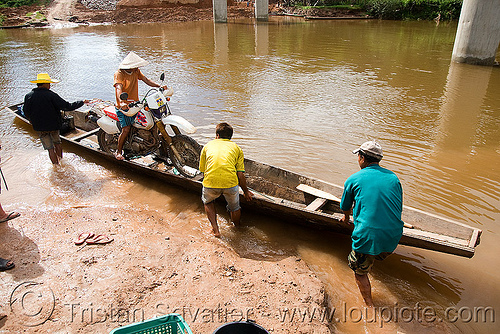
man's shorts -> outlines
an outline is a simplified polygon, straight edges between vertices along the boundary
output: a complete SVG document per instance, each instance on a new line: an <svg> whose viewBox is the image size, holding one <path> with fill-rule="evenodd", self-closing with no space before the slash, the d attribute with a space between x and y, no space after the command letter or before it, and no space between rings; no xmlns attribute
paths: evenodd
<svg viewBox="0 0 500 334"><path fill-rule="evenodd" d="M128 116L124 114L123 113L121 110L115 107L115 110L120 123L120 125L122 128L124 127L133 125L136 117L136 115L132 116Z"/></svg>
<svg viewBox="0 0 500 334"><path fill-rule="evenodd" d="M60 137L59 130L55 130L57 131L43 131L39 132L39 136L43 147L45 150L49 150L54 149L54 145L61 144L61 139Z"/></svg>
<svg viewBox="0 0 500 334"><path fill-rule="evenodd" d="M367 275L373 265L375 260L379 260L381 261L388 257L391 253L385 252L378 255L370 255L357 252L352 250L348 257L348 265L356 274L361 275Z"/></svg>
<svg viewBox="0 0 500 334"><path fill-rule="evenodd" d="M239 185L229 188L209 188L203 187L202 194L202 200L205 205L215 200L222 195L223 195L226 200L227 204L227 209L230 213L236 211L240 209L239 196Z"/></svg>

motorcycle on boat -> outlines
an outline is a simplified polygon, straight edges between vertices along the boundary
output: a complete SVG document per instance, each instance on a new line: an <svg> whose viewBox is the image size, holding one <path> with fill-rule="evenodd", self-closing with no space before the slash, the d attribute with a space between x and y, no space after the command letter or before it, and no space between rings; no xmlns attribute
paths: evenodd
<svg viewBox="0 0 500 334"><path fill-rule="evenodd" d="M196 132L196 128L188 121L180 116L172 114L167 102L173 93L173 89L152 88L147 92L142 100L129 102L129 111L122 111L127 116L136 116L134 123L123 147L125 159L137 156L145 156L152 153L156 159L173 165L182 176L191 178L199 174L198 167L200 154L202 147L193 138L181 133L181 129L185 133L191 134ZM88 115L91 119L97 119L97 123L100 128L97 135L100 149L113 155L116 151L121 130L114 104L103 108L104 115L99 118L98 114ZM128 94L123 92L119 99L127 100ZM166 131L166 126L170 127L174 135L172 136ZM164 82L164 72L159 79Z"/></svg>

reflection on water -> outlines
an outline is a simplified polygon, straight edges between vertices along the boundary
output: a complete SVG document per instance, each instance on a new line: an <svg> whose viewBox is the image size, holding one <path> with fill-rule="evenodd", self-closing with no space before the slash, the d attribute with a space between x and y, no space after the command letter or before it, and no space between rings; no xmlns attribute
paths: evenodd
<svg viewBox="0 0 500 334"><path fill-rule="evenodd" d="M171 102L172 110L199 127L195 138L203 144L214 137L215 124L225 120L235 127L234 140L242 147L247 157L338 184L360 168L351 151L366 139L378 139L384 148L385 156L382 164L396 172L402 181L406 204L481 228L484 235L475 257L471 260L401 246L393 257L375 265L372 282L376 299L383 305L414 306L416 302L435 308L440 315L449 306L468 307L491 306L500 310L499 259L489 256L498 252L500 180L500 69L450 63L456 23L359 21L304 21L294 18L272 19L267 23L245 21L215 25L211 22L200 22L142 25L81 27L73 29L33 29L0 31L0 97L4 105L17 104L32 87L30 83L38 72L47 72L62 81L51 88L68 100L87 98L113 99L112 78L119 62L132 49L150 62L142 71L152 79L165 71L167 84L176 90ZM96 159L75 148L65 147L65 164L59 170L52 167L34 132L7 114L1 113L2 167L12 190L2 194L2 203L8 209L41 205L66 206L87 204L130 205L157 210L164 213L166 223L183 226L187 236L209 237L209 228L198 194L191 194L142 176L118 169L114 164ZM350 237L287 226L287 222L245 213L247 226L237 230L221 215L222 241L244 257L275 261L290 255L300 255L325 283L332 305L360 306L361 300L346 260L350 247ZM373 328L368 324L338 322L332 325L339 332L464 332L495 332L495 323L459 322L400 323ZM148 88L141 84L140 95Z"/></svg>

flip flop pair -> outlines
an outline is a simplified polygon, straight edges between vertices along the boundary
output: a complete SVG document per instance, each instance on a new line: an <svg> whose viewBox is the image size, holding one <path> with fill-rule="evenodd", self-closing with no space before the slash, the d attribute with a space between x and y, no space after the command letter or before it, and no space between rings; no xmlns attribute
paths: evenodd
<svg viewBox="0 0 500 334"><path fill-rule="evenodd" d="M107 244L113 241L114 239L102 234L98 234L93 237L86 240L87 244Z"/></svg>
<svg viewBox="0 0 500 334"><path fill-rule="evenodd" d="M10 212L7 216L6 218L0 220L0 223L3 223L16 218L20 216L20 213L16 212Z"/></svg>
<svg viewBox="0 0 500 334"><path fill-rule="evenodd" d="M102 234L95 235L94 233L88 232L84 232L80 234L79 235L74 241L75 245L82 245L83 243L92 244L106 244L112 242L114 239Z"/></svg>

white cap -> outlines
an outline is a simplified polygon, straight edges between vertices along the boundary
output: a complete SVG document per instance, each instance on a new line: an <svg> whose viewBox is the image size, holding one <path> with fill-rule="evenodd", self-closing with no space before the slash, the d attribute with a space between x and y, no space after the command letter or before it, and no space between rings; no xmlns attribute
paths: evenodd
<svg viewBox="0 0 500 334"><path fill-rule="evenodd" d="M374 141L368 141L364 143L359 147L359 148L353 151L353 154L357 154L358 152L362 152L362 153L375 158L382 159L383 157L383 153L382 148L380 144Z"/></svg>
<svg viewBox="0 0 500 334"><path fill-rule="evenodd" d="M140 57L132 51L123 59L119 66L119 69L131 69L140 67L144 66L148 64L148 62Z"/></svg>

